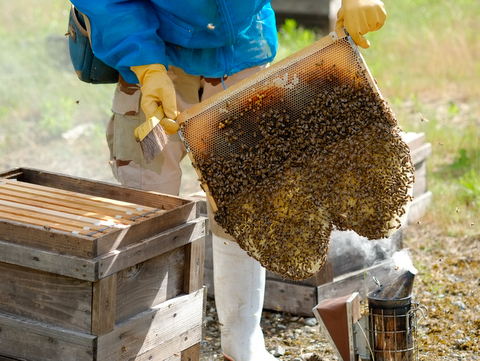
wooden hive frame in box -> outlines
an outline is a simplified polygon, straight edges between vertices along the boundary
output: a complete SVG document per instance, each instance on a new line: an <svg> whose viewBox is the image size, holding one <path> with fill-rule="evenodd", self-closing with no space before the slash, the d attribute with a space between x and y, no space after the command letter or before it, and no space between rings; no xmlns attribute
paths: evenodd
<svg viewBox="0 0 480 361"><path fill-rule="evenodd" d="M0 269L2 276L0 284L0 357L35 361L52 360L163 360L179 357L183 360L198 360L200 342L202 338L204 306L203 271L205 218L200 216L196 202L176 197L30 169L21 168L0 174Z"/></svg>

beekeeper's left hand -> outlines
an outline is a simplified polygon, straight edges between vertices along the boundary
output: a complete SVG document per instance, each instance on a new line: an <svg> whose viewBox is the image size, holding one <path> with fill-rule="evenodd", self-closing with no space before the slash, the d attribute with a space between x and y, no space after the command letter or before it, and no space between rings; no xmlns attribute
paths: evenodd
<svg viewBox="0 0 480 361"><path fill-rule="evenodd" d="M368 48L370 45L369 41L363 36L369 32L379 30L384 24L387 16L383 2L379 0L342 0L342 5L337 14L336 30L344 27L357 45L363 48Z"/></svg>

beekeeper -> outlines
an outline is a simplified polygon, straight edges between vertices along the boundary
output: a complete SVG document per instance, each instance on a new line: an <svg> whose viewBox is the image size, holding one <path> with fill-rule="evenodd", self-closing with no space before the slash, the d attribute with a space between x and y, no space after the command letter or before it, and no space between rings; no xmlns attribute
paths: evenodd
<svg viewBox="0 0 480 361"><path fill-rule="evenodd" d="M158 106L162 106L166 116L175 120L178 113L234 84L265 67L274 59L277 49L277 34L275 16L269 0L222 0L172 1L152 0L148 1L104 0L72 0L73 5L90 19L92 48L97 58L119 71L120 77L113 99L113 114L107 128L107 139L111 154L111 166L116 179L125 186L178 195L182 175L179 163L187 153L177 134L172 135L165 149L150 164L146 163L139 144L134 137L134 129L154 114ZM214 222L210 211L209 217L212 224L215 298L221 330L221 348L226 358L235 361L266 361L276 359L266 350L260 323L264 297L265 269L245 252L221 229ZM338 16L337 28L344 26L358 46L369 47L368 41L362 35L380 29L386 18L384 6L380 0L343 0Z"/></svg>

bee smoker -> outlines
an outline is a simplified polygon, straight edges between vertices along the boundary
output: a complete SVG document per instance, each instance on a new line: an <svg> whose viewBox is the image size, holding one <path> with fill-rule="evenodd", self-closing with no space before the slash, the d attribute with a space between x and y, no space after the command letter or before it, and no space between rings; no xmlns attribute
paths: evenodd
<svg viewBox="0 0 480 361"><path fill-rule="evenodd" d="M356 292L348 296L324 300L313 309L322 330L329 340L340 360L347 361L409 361L418 360L418 352L416 342L417 312L425 317L425 309L412 301L412 293L414 273L405 271L386 287L381 286L367 296L368 304L368 312L361 317L359 292Z"/></svg>

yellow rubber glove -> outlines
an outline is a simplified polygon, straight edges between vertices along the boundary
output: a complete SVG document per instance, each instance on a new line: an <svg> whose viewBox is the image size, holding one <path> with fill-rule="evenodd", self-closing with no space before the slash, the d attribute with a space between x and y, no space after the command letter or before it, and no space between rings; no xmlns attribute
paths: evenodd
<svg viewBox="0 0 480 361"><path fill-rule="evenodd" d="M173 134L178 131L179 125L174 120L178 115L176 104L176 98L174 86L168 75L165 66L161 64L150 64L148 65L134 66L130 68L137 76L141 85L142 98L141 102L141 106L148 120L155 115L160 119L160 123L168 134ZM165 115L161 118L159 114Z"/></svg>
<svg viewBox="0 0 480 361"><path fill-rule="evenodd" d="M387 16L383 2L379 0L343 0L342 5L337 14L336 30L344 27L357 45L363 48L367 48L371 45L364 37L365 34L371 31L375 31L381 28L385 22Z"/></svg>

